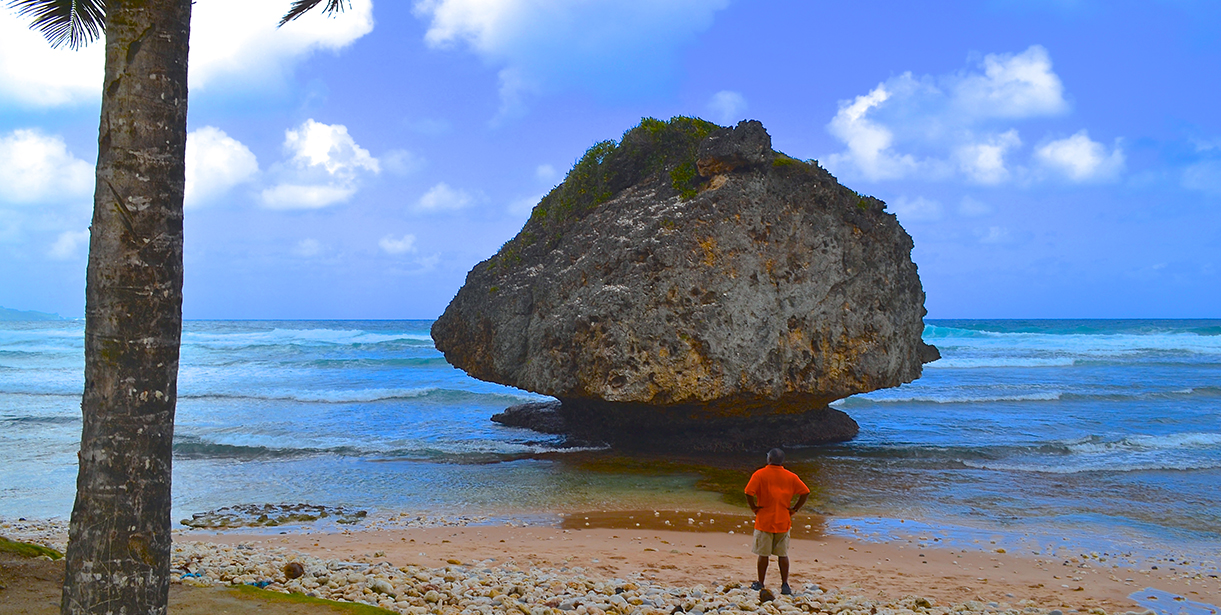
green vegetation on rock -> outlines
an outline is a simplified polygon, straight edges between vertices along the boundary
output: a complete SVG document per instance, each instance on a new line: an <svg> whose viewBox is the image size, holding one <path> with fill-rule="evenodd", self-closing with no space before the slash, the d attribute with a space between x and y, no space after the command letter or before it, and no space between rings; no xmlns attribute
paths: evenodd
<svg viewBox="0 0 1221 615"><path fill-rule="evenodd" d="M620 141L602 141L589 148L569 172L564 181L550 192L534 209L522 234L502 246L497 258L499 267L510 268L520 260L521 250L533 245L539 238L558 239L561 235L559 229L579 220L624 189L652 178L662 180L664 188L685 199L696 196L701 179L696 172L696 161L699 145L718 125L698 118L677 116L667 121L644 117L640 124L624 133Z"/></svg>
<svg viewBox="0 0 1221 615"><path fill-rule="evenodd" d="M30 543L15 541L0 536L0 552L14 554L21 557L32 558L40 556L47 556L54 560L62 559L63 554L53 549L39 545Z"/></svg>
<svg viewBox="0 0 1221 615"><path fill-rule="evenodd" d="M788 156L782 153L778 152L772 162L773 167L787 167L806 164L802 161Z"/></svg>
<svg viewBox="0 0 1221 615"><path fill-rule="evenodd" d="M696 184L697 176L697 172L695 164L690 162L686 162L672 169L669 174L672 181L671 185L674 190L678 192L683 199L690 199L697 195L697 188Z"/></svg>

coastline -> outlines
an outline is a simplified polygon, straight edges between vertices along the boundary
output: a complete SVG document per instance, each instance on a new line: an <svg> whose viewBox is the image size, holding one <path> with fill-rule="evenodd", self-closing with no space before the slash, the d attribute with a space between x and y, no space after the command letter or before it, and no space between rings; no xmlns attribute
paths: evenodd
<svg viewBox="0 0 1221 615"><path fill-rule="evenodd" d="M754 578L754 556L749 552L748 533L724 530L686 531L656 527L664 517L658 512L653 525L634 527L636 515L654 516L649 510L604 514L585 529L585 514L514 521L483 519L403 517L371 521L367 527L347 529L302 527L265 529L175 530L175 583L199 586L235 585L271 581L267 589L373 604L403 613L448 612L443 606L477 606L471 583L505 594L513 587L520 589L510 606L530 615L542 615L535 607L576 611L578 603L590 606L577 615L596 614L594 604L609 604L614 589L649 601L617 609L623 613L702 609L841 611L912 611L941 615L956 611L1041 614L1143 612L1152 607L1155 613L1209 615L1221 601L1217 562L1179 562L1105 554L1054 554L912 537L880 539L823 532L827 524L813 515L802 515L793 541L791 582L796 594L764 607L746 587ZM0 534L62 548L64 523L0 521ZM307 574L294 582L283 577L282 568L289 561L301 562ZM779 574L773 562L766 585L778 594ZM668 517L696 519L694 512L666 512ZM722 516L722 527L736 521Z"/></svg>

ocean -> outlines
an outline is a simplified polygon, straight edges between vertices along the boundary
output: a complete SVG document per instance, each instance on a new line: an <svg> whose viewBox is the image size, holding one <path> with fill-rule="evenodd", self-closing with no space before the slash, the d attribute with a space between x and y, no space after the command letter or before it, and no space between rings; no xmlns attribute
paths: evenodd
<svg viewBox="0 0 1221 615"><path fill-rule="evenodd" d="M923 337L940 348L943 359L925 366L924 377L908 385L835 402L861 424L860 436L846 444L791 450L789 464L814 489L810 508L827 516L829 529L881 535L898 528L954 534L964 541L1022 539L1031 544L1070 540L1085 547L1205 554L1221 552L1221 320L927 320ZM608 450L564 448L561 438L496 425L488 417L508 406L543 397L472 379L447 363L429 339L430 321L189 321L184 325L174 461L174 519L237 504L301 503L367 509L371 516L397 514L525 519L567 512L669 508L743 513L740 491L751 471L763 463L763 454L705 456L622 455ZM0 322L0 517L67 518L73 501L83 379L83 321Z"/></svg>

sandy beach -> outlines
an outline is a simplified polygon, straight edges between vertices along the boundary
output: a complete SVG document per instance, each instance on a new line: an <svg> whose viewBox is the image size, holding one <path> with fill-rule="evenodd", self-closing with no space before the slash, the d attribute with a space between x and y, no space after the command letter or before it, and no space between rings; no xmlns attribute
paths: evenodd
<svg viewBox="0 0 1221 615"><path fill-rule="evenodd" d="M397 527L394 519L361 530L260 532L244 530L176 532L174 562L176 584L209 587L258 583L270 590L378 605L398 613L517 612L535 615L565 611L583 614L733 610L780 612L916 612L1101 613L1143 612L1151 605L1159 612L1209 614L1221 600L1216 562L1154 562L1093 553L1061 557L911 539L879 542L821 533L818 517L799 518L791 551L793 596L762 604L747 587L754 577L754 556L749 552L748 533L711 528L719 522L724 528L743 521L729 516L677 511L575 514L558 523L434 525L430 527ZM62 535L31 524L21 528L6 523L9 536L55 544ZM301 563L301 578L286 579L283 567L290 562ZM778 594L780 578L773 562L766 586ZM233 599L231 594L192 594L196 600ZM10 578L5 593L11 596L22 581ZM45 604L57 604L57 595L41 597ZM10 600L0 612L18 612Z"/></svg>

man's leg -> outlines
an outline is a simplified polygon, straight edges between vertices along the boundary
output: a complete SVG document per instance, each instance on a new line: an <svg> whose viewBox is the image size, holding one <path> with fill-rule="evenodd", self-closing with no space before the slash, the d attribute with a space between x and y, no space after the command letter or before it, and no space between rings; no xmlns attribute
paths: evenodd
<svg viewBox="0 0 1221 615"><path fill-rule="evenodd" d="M757 561L758 581L760 584L764 584L766 573L768 568L769 560L768 556L759 556ZM787 567L783 569L787 571Z"/></svg>
<svg viewBox="0 0 1221 615"><path fill-rule="evenodd" d="M790 561L787 556L778 557L778 562L783 585L787 585L789 576L789 567Z"/></svg>

